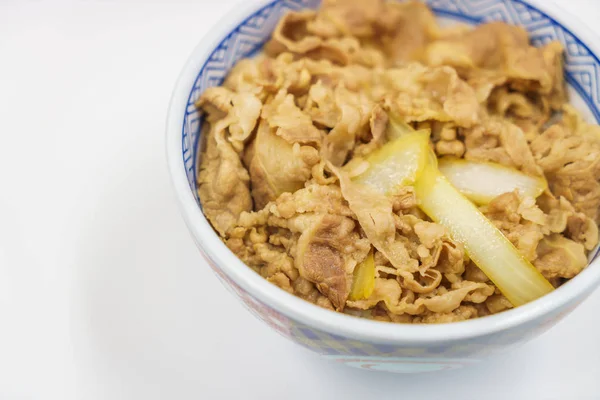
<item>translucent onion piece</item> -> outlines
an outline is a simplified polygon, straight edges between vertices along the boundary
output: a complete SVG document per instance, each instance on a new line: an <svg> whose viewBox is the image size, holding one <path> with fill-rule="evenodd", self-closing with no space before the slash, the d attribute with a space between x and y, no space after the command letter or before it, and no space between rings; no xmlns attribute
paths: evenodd
<svg viewBox="0 0 600 400"><path fill-rule="evenodd" d="M373 292L375 285L375 265L373 253L371 250L365 260L360 263L354 270L354 277L350 294L349 299L353 301L361 300L369 298Z"/></svg>
<svg viewBox="0 0 600 400"><path fill-rule="evenodd" d="M464 195L477 204L487 204L501 194L518 190L521 194L535 198L542 194L547 187L547 183L544 178L530 176L515 169L490 162L476 162L450 157L446 157L439 160L439 169L453 185Z"/></svg>
<svg viewBox="0 0 600 400"><path fill-rule="evenodd" d="M386 131L386 137L388 141L391 141L399 138L409 133L415 132L414 130L409 124L405 122L399 117L389 113L388 115L389 119L388 124Z"/></svg>
<svg viewBox="0 0 600 400"><path fill-rule="evenodd" d="M505 236L478 210L475 205L460 193L437 169L434 162L430 162L425 166L416 183L415 190L421 208L430 218L448 229L453 239L463 244L468 255L477 265L495 284L514 306L518 306L536 299L552 291L553 287L530 262L525 259Z"/></svg>
<svg viewBox="0 0 600 400"><path fill-rule="evenodd" d="M383 146L369 155L366 160L370 165L364 172L353 179L354 182L370 186L381 194L393 195L395 190L400 187L413 184L424 167L426 153L422 150L428 146L430 132L425 130L411 132L387 143Z"/></svg>

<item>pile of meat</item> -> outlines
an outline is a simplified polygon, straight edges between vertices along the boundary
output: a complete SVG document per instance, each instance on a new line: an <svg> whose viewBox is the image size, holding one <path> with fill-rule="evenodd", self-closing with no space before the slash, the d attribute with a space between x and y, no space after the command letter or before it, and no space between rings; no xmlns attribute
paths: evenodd
<svg viewBox="0 0 600 400"><path fill-rule="evenodd" d="M429 9L421 3L374 0L324 0L319 11L290 12L282 18L260 56L238 62L222 86L208 89L196 103L204 114L204 146L198 178L198 189L204 213L227 246L252 269L277 286L319 306L362 317L385 321L422 323L458 321L493 314L513 307L440 224L432 223L419 208L411 186L394 197L392 210L377 210L366 194L362 199L362 207L371 209L378 231L389 233L390 244L406 261L403 268L396 268L371 244L340 188L340 168L371 153L385 142L385 132L391 112L416 129L430 128L432 144L438 156L452 155L470 160L493 161L548 180L549 189L537 199L523 197L517 192L504 194L480 209L555 287L578 274L587 264L586 254L597 245L600 198L600 129L585 123L566 103L561 44L553 42L539 48L531 47L526 30L500 22L473 27L440 27ZM373 250L376 268L375 288L369 298L356 301L349 300L354 268L366 258Z"/></svg>

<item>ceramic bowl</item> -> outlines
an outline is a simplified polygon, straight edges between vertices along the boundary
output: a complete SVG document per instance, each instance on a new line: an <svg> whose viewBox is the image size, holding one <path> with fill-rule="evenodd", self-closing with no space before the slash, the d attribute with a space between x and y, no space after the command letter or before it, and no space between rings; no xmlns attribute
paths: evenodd
<svg viewBox="0 0 600 400"><path fill-rule="evenodd" d="M180 76L172 96L167 125L167 153L171 176L182 213L200 251L221 281L255 315L280 334L330 359L364 369L398 372L420 372L454 368L478 362L492 354L512 348L542 333L567 315L595 289L600 281L600 261L592 259L590 266L578 276L545 297L521 307L488 317L456 323L433 325L407 325L371 321L325 310L292 295L271 284L241 262L221 241L204 216L196 192L196 176L201 118L193 104L207 87L219 85L235 62L259 50L270 35L280 17L287 11L318 7L320 0L259 0L235 10L214 27L195 49ZM565 69L572 102L590 121L600 121L600 60L600 41L575 18L544 1L500 0L426 0L428 4L444 23L459 22L473 24L495 20L521 25L528 30L534 45L540 45L558 39L566 48Z"/></svg>

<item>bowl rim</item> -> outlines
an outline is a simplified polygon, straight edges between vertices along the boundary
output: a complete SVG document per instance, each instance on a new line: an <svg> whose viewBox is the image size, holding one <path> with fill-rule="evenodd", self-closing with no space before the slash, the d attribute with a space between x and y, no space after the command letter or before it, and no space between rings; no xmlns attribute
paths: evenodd
<svg viewBox="0 0 600 400"><path fill-rule="evenodd" d="M229 250L212 228L199 207L189 186L184 163L181 136L185 113L190 93L199 72L213 51L228 34L246 19L260 9L281 0L257 0L237 7L228 12L199 43L192 52L178 78L169 105L166 128L166 153L171 180L182 216L202 253L242 289L269 307L298 322L328 333L362 341L392 344L412 345L417 344L422 345L480 337L507 330L550 315L570 305L574 307L600 283L600 256L591 262L589 266L576 277L556 290L531 303L494 315L465 321L430 325L399 324L369 320L327 310L293 295L272 284L248 267ZM600 55L600 42L597 35L574 16L552 2L537 0L518 0L536 9L567 29L587 46L594 55Z"/></svg>

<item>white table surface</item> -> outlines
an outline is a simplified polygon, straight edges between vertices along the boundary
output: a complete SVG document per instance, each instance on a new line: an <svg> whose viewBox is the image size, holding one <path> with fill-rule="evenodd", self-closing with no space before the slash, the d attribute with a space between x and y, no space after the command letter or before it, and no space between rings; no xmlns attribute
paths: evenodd
<svg viewBox="0 0 600 400"><path fill-rule="evenodd" d="M468 369L418 376L401 376L355 370L326 361L279 336L254 318L223 288L202 261L178 213L165 166L164 129L167 106L176 77L194 45L237 0L107 0L53 1L1 0L0 5L0 399L122 400L141 399L405 399L600 399L600 290L555 328L520 349ZM600 32L600 0L564 0L559 2Z"/></svg>

